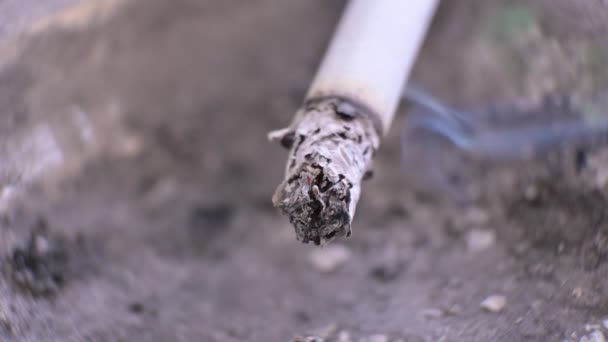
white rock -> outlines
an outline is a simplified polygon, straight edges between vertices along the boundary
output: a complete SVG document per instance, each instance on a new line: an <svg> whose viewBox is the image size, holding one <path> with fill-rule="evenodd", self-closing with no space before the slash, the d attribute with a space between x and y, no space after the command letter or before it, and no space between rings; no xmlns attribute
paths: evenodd
<svg viewBox="0 0 608 342"><path fill-rule="evenodd" d="M348 261L351 257L351 251L346 246L335 244L314 250L309 254L309 259L312 265L318 270L325 273L333 272Z"/></svg>
<svg viewBox="0 0 608 342"><path fill-rule="evenodd" d="M502 311L505 306L506 306L507 302L507 300L505 296L501 295L491 295L484 300L480 303L480 307L485 310L496 313Z"/></svg>
<svg viewBox="0 0 608 342"><path fill-rule="evenodd" d="M336 333L338 329L338 325L336 323L332 323L318 330L317 335L324 339L328 339L336 334Z"/></svg>
<svg viewBox="0 0 608 342"><path fill-rule="evenodd" d="M597 330L593 332L589 335L592 337L592 341L597 342L606 342L606 340L605 335L599 330Z"/></svg>
<svg viewBox="0 0 608 342"><path fill-rule="evenodd" d="M375 335L373 335L368 338L368 342L388 342L389 340L388 336L387 335L377 334Z"/></svg>
<svg viewBox="0 0 608 342"><path fill-rule="evenodd" d="M539 192L539 190L537 186L535 185L530 185L525 189L524 196L526 200L531 201L532 201L538 198Z"/></svg>
<svg viewBox="0 0 608 342"><path fill-rule="evenodd" d="M344 330L343 330L339 332L338 337L338 342L352 342L352 340L349 332Z"/></svg>
<svg viewBox="0 0 608 342"><path fill-rule="evenodd" d="M602 321L602 325L604 328L604 329L608 330L608 319L606 319Z"/></svg>
<svg viewBox="0 0 608 342"><path fill-rule="evenodd" d="M489 248L495 243L496 239L494 231L488 230L477 229L473 229L468 232L466 238L466 242L468 250L472 252L478 252Z"/></svg>
<svg viewBox="0 0 608 342"><path fill-rule="evenodd" d="M606 342L606 339L604 335L601 331L597 330L595 330L589 334L580 338L579 342Z"/></svg>

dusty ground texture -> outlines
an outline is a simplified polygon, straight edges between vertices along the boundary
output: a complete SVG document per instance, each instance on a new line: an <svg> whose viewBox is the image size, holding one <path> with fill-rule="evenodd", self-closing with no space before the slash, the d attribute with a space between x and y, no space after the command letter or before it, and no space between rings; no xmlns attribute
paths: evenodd
<svg viewBox="0 0 608 342"><path fill-rule="evenodd" d="M342 7L343 2L258 0L252 1L133 0L125 3L106 0L74 9L60 17L29 19L27 33L11 39L11 19L39 17L24 5L0 27L0 131L6 146L20 146L31 137L44 137L20 151L18 169L4 166L3 184L42 174L45 180L4 208L0 222L2 269L0 280L0 341L290 341L297 336L317 335L331 341L575 341L608 333L602 323L608 316L608 270L607 157L602 145L563 146L530 162L475 161L434 138L413 138L402 155L399 134L406 107L377 157L375 176L364 188L352 236L323 251L295 241L293 229L271 206L270 196L281 179L287 152L266 141L266 132L287 125L303 96ZM496 117L546 119L599 116L605 106L608 9L606 1L534 1L448 1L442 6L414 73L414 81L459 108L486 108L491 104L507 104L494 111ZM53 151L41 149L53 141Z"/></svg>

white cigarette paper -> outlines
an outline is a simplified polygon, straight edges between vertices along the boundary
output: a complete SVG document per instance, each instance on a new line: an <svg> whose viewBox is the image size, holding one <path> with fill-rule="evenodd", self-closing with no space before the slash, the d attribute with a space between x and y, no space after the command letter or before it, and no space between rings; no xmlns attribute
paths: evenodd
<svg viewBox="0 0 608 342"><path fill-rule="evenodd" d="M269 134L270 139L281 141L284 146L291 148L285 179L274 194L273 203L283 211L294 225L298 240L317 244L326 243L338 236L350 236L351 224L359 197L361 180L370 169L372 158L379 146L381 137L389 128L407 80L439 0L350 0L305 99L304 104L289 127Z"/></svg>

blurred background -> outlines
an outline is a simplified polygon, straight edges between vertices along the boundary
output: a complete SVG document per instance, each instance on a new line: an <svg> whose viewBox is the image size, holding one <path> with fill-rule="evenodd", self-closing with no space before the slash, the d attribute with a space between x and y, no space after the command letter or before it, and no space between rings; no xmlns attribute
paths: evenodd
<svg viewBox="0 0 608 342"><path fill-rule="evenodd" d="M412 126L413 117L430 115L405 102L376 159L375 177L364 185L352 237L321 249L298 243L287 220L271 207L270 197L283 176L286 151L266 140L267 131L286 126L300 104L344 5L345 1L63 0L0 0L0 337L2 341L500 341L603 341L608 332L608 214L607 209L608 155L603 127L593 124L605 117L608 83L608 2L555 0L521 1L477 0L442 1L410 81L466 116L491 142L527 152L508 159L491 147L484 157L460 149L443 136ZM566 140L556 139L539 151L527 149L556 135L542 128L565 122L591 128Z"/></svg>

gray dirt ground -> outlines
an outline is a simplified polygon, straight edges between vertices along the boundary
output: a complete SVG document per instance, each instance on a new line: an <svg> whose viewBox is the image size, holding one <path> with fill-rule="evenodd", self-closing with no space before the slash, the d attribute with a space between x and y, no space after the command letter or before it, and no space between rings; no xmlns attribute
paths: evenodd
<svg viewBox="0 0 608 342"><path fill-rule="evenodd" d="M45 184L34 187L1 216L0 341L291 341L296 335L325 334L328 341L382 341L380 334L394 341L579 341L583 335L608 333L601 323L608 318L608 218L601 174L607 170L602 147L566 148L535 161L516 163L477 162L438 142L424 139L412 143L402 164L399 131L406 106L378 155L375 177L365 185L351 239L336 242L351 251L342 266L325 274L309 261L315 247L296 243L291 226L271 207L270 196L282 177L286 153L266 140L266 132L284 126L300 103L344 2L259 0L252 1L134 0L124 3L105 0L90 8L81 7L58 19L26 19L47 22L45 28L11 38L10 18L0 9L0 79L0 131L5 139L28 134L30 128L47 123L58 138L66 166ZM606 1L530 1L444 1L414 72L414 80L458 107L474 108L526 98L517 109L526 116L541 117L546 114L591 115L601 110L608 79L605 67L608 25ZM81 113L90 120L95 136L86 144L71 129ZM481 309L479 303L494 293L506 296L506 307L494 314ZM37 18L23 2L13 18ZM471 238L492 236L485 249L472 246ZM35 165L35 156L25 154L22 165ZM63 1L48 2L49 9L59 8ZM0 0L0 8L10 8L11 1Z"/></svg>
<svg viewBox="0 0 608 342"><path fill-rule="evenodd" d="M2 0L0 3L0 38L11 35L17 34L38 18L48 15L77 2L77 0L59 0L47 1L25 0Z"/></svg>

